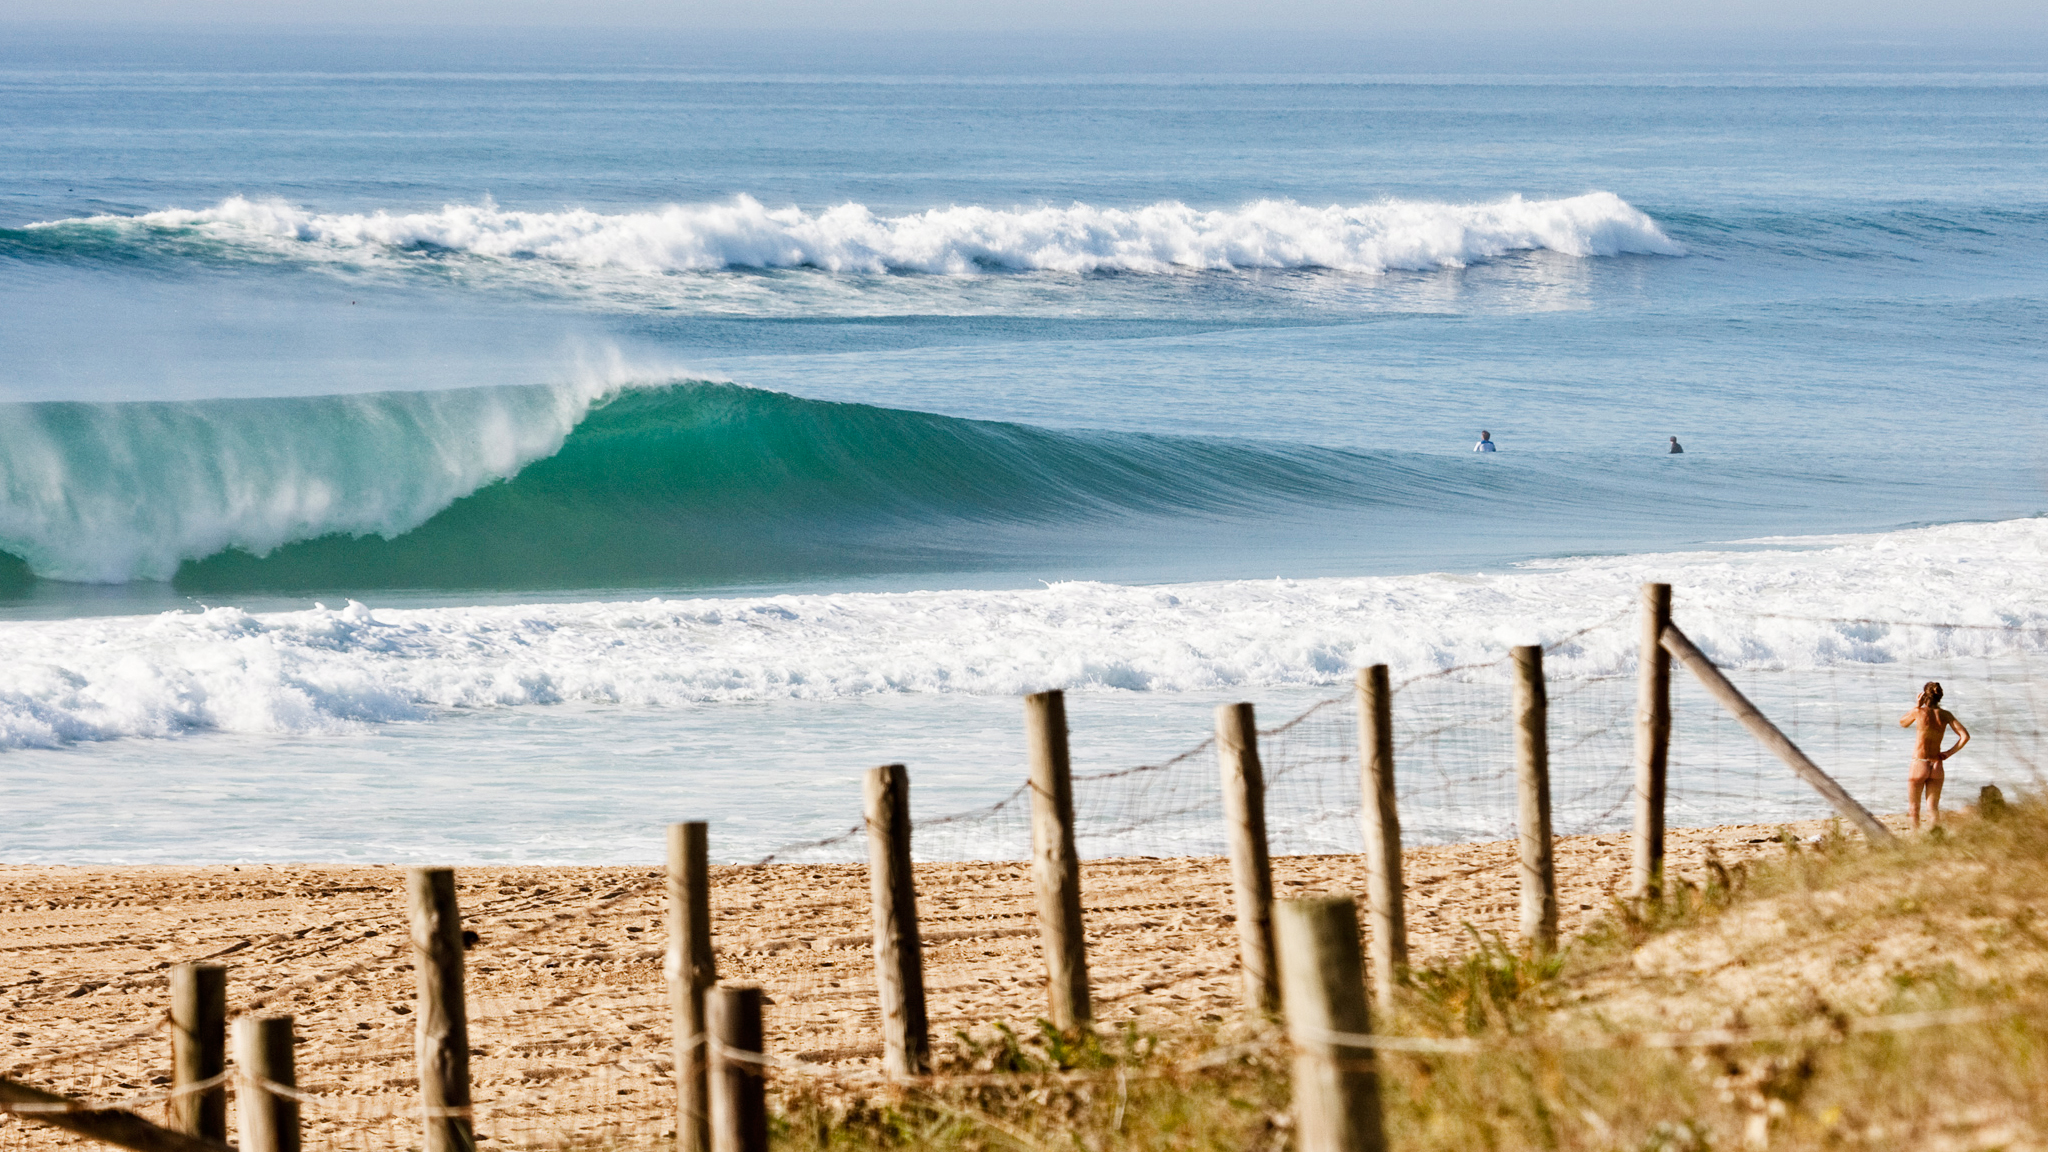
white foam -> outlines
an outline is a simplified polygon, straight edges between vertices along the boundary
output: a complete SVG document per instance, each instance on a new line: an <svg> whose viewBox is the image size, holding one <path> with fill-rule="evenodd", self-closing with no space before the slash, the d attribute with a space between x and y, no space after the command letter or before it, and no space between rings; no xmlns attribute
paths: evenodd
<svg viewBox="0 0 2048 1152"><path fill-rule="evenodd" d="M1574 256L1685 253L1652 219L1609 192L1594 192L1573 197L1469 204L1392 200L1318 207L1285 200L1262 200L1227 209L1204 210L1169 201L1131 210L1078 204L1021 208L957 206L886 217L853 202L813 213L796 207L770 209L751 197L628 213L504 211L492 203L446 206L436 212L345 214L311 212L279 200L228 199L211 208L56 222L40 226L87 225L196 231L214 238L358 258L425 247L489 257L545 260L573 266L655 273L747 268L813 267L836 272L921 272L960 275L994 268L1067 272L1322 268L1364 273L1455 268L1520 251L1547 250Z"/></svg>
<svg viewBox="0 0 2048 1152"><path fill-rule="evenodd" d="M1073 582L1032 589L373 610L363 605L256 616L237 609L0 625L0 748L211 730L259 733L329 732L388 722L432 722L460 710L525 708L575 700L649 711L739 701L936 693L1007 695L1053 687L1082 692L1160 692L1343 684L1362 663L1390 661L1399 677L1500 656L1510 644L1555 640L1601 620L1613 621L1554 654L1548 670L1560 678L1612 674L1633 666L1635 635L1628 616L1641 581L1661 578L1677 585L1679 622L1720 662L1747 668L1788 668L1887 662L1915 655L2041 650L2048 632L2048 520L2034 519L1811 541L1775 550L1702 552L1545 562L1500 574L1208 583L1148 588ZM1884 618L1993 626L1949 634L1793 617Z"/></svg>

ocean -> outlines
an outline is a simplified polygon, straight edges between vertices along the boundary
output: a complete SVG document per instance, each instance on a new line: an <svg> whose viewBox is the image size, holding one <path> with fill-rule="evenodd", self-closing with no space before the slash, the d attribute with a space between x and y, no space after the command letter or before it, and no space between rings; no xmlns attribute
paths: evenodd
<svg viewBox="0 0 2048 1152"><path fill-rule="evenodd" d="M1625 615L1640 580L1667 579L1717 660L1762 674L1900 661L1867 624L1785 628L1773 616L1961 622L2003 629L2015 660L2044 645L2043 325L2048 307L2048 64L2019 49L1530 52L1173 42L563 34L444 37L21 30L0 47L0 797L10 815L0 855L12 862L639 860L656 858L663 821L709 818L725 860L836 831L857 815L860 769L906 761L921 814L997 800L1019 779L1022 692L1066 688L1079 771L1159 760L1201 740L1215 703L1250 698L1273 720L1340 692L1363 662L1415 676ZM1579 650L1554 676L1624 677L1634 657L1622 638Z"/></svg>

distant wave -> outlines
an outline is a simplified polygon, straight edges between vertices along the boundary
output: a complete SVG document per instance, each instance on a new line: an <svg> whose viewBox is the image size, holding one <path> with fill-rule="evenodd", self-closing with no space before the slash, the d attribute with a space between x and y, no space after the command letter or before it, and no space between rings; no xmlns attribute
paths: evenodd
<svg viewBox="0 0 2048 1152"><path fill-rule="evenodd" d="M309 211L280 200L229 199L211 208L53 221L29 226L43 247L71 239L83 246L191 244L239 246L255 258L352 259L459 254L504 260L540 260L573 267L659 273L750 268L811 268L843 273L911 272L958 275L995 270L1144 273L1180 270L1325 269L1362 273L1455 268L1521 251L1546 250L1574 256L1685 253L1650 217L1609 192L1563 198L1467 204L1395 200L1317 207L1284 200L1261 200L1230 209L1204 210L1173 201L1129 210L1081 204L1022 208L954 206L889 217L852 202L813 213L796 207L770 209L751 197L627 213L506 211L487 201L424 213L331 214Z"/></svg>
<svg viewBox="0 0 2048 1152"><path fill-rule="evenodd" d="M40 577L89 582L174 579L185 589L563 588L929 567L985 557L998 526L1146 516L1456 495L1468 468L1419 477L1415 461L1300 446L1133 434L1071 432L798 397L728 384L689 382L618 390L539 386L334 397L101 404L13 404L0 413L0 547Z"/></svg>

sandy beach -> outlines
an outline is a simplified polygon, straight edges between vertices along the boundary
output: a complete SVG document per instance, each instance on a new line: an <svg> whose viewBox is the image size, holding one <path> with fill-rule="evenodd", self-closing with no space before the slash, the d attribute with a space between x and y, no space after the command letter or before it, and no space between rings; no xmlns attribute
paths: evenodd
<svg viewBox="0 0 2048 1152"><path fill-rule="evenodd" d="M295 1016L308 1137L318 1143L402 1146L411 1127L412 977L405 946L401 868L288 865L274 867L0 868L0 914L7 960L0 995L10 1076L158 1114L169 1071L166 968L209 958L230 966L230 1013L254 1010ZM457 877L466 920L480 936L470 954L471 1041L480 1130L503 1145L591 1131L658 1132L668 1117L669 1022L662 975L661 879L656 868L511 866L462 868ZM874 1066L878 1052L867 934L868 899L863 865L786 865L717 868L713 898L720 978L767 988L770 1052L802 1069L839 1075ZM1091 972L1098 1021L1160 1029L1226 1020L1237 1010L1239 985L1226 862L1218 858L1096 860L1083 866ZM918 870L933 1036L942 1045L1003 1020L1028 1030L1042 1010L1043 980L1027 873L1021 862L921 864ZM1406 854L1411 948L1417 965L1467 952L1474 932L1512 937L1518 903L1512 842L1414 848ZM1611 834L1560 839L1557 852L1563 931L1573 935L1595 920L1627 880L1628 836ZM1729 863L1780 850L1773 825L1741 825L1670 832L1670 870L1680 880L1702 880L1709 849ZM1281 896L1361 888L1359 857L1277 858L1275 884ZM10 1143L35 1147L69 1140L51 1130L5 1121Z"/></svg>

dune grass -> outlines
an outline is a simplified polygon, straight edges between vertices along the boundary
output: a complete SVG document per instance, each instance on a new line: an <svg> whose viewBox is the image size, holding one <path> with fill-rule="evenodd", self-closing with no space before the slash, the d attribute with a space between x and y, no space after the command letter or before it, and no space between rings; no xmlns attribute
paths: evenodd
<svg viewBox="0 0 2048 1152"><path fill-rule="evenodd" d="M1597 929L1548 958L1484 938L1461 961L1413 971L1387 1032L1487 1040L1481 1054L1380 1054L1389 1147L1401 1150L1547 1149L1700 1152L1710 1149L2048 1149L2048 805L2029 800L1885 851L1839 835L1744 867L1673 879L1666 900L1650 908L1615 907ZM1179 1030L1063 1036L1048 1027L1023 1035L999 1027L958 1039L934 1079L884 1096L791 1080L779 1091L775 1146L790 1150L1279 1150L1289 1147L1287 1056L1277 1031L1260 1021ZM1699 1049L1589 1048L1617 1036L1696 1028L1795 1029L1796 1036ZM1977 1022L1903 1031L1858 1031L1857 1020L1962 1007L1985 1013Z"/></svg>

